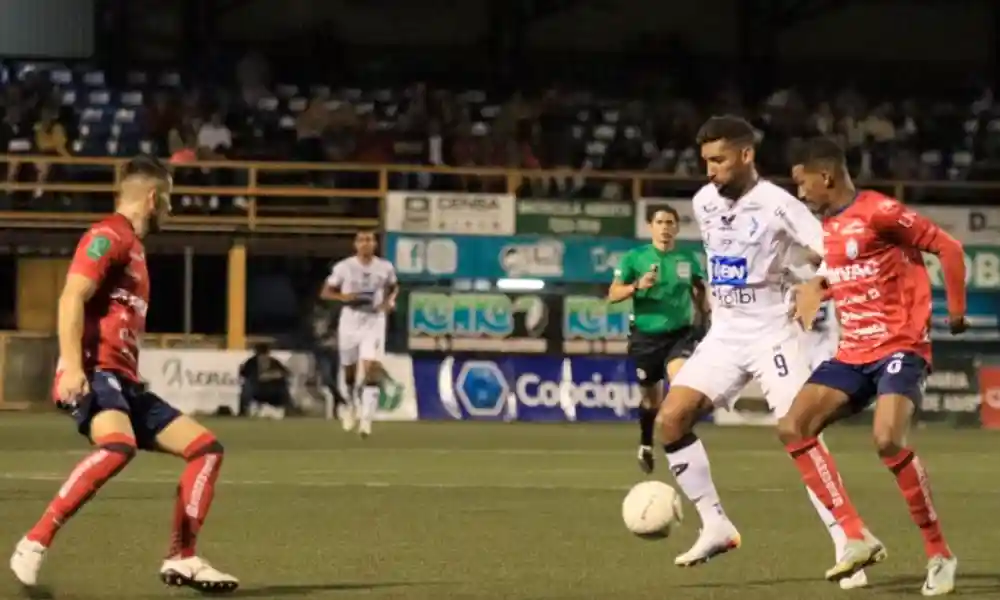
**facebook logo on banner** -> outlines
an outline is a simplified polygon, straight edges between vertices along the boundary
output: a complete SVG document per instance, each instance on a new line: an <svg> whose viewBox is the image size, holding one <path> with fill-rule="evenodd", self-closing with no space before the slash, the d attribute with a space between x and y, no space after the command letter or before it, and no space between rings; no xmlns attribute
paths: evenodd
<svg viewBox="0 0 1000 600"><path fill-rule="evenodd" d="M448 357L443 359L414 359L414 375L419 415L421 419L466 419L544 421L613 421L634 419L641 397L634 371L626 360L606 358L512 357L470 360Z"/></svg>
<svg viewBox="0 0 1000 600"><path fill-rule="evenodd" d="M711 256L709 262L711 285L721 285L741 287L746 285L749 273L747 257Z"/></svg>

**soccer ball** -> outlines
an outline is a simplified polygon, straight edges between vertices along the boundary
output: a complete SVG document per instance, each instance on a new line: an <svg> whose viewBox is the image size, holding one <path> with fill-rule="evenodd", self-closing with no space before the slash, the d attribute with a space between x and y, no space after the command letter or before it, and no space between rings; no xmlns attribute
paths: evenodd
<svg viewBox="0 0 1000 600"><path fill-rule="evenodd" d="M625 497L622 507L622 516L627 529L640 538L654 540L666 538L683 521L681 498L672 486L660 481L650 480L635 485Z"/></svg>

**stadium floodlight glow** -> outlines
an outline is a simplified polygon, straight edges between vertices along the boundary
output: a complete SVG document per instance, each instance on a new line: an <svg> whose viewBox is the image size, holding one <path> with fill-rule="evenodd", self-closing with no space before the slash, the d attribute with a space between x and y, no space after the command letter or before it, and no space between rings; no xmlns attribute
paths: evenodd
<svg viewBox="0 0 1000 600"><path fill-rule="evenodd" d="M538 279L530 279L508 278L506 279L501 279L497 281L497 288L506 291L537 291L543 289L545 285L545 281Z"/></svg>

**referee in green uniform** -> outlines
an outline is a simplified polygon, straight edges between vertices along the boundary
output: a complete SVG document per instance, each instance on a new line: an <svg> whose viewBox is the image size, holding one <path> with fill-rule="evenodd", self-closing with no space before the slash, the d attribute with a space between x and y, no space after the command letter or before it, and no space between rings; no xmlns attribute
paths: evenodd
<svg viewBox="0 0 1000 600"><path fill-rule="evenodd" d="M641 432L638 459L641 467L647 474L654 468L653 431L660 404L664 396L662 382L666 376L669 381L677 373L704 333L709 312L704 269L695 252L675 249L675 239L679 229L679 214L671 206L658 206L648 217L653 243L630 250L622 259L608 293L608 299L612 304L633 298L633 317L629 340L628 353L634 364L642 393L639 419Z"/></svg>

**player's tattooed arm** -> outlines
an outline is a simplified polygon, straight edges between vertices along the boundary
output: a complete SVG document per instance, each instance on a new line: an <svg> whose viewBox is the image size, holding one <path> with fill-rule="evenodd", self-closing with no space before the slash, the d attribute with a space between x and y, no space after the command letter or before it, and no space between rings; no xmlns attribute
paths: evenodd
<svg viewBox="0 0 1000 600"><path fill-rule="evenodd" d="M711 304L709 299L708 290L704 280L700 278L693 279L691 293L695 309L695 324L699 326L706 326L710 320L711 314Z"/></svg>
<svg viewBox="0 0 1000 600"><path fill-rule="evenodd" d="M820 274L809 281L792 287L793 299L791 310L793 318L800 323L807 331L812 330L828 292L828 283L825 277Z"/></svg>
<svg viewBox="0 0 1000 600"><path fill-rule="evenodd" d="M58 303L58 335L61 365L65 369L83 369L82 341L84 333L85 305L95 293L98 286L97 281L81 274L71 272L68 275Z"/></svg>

